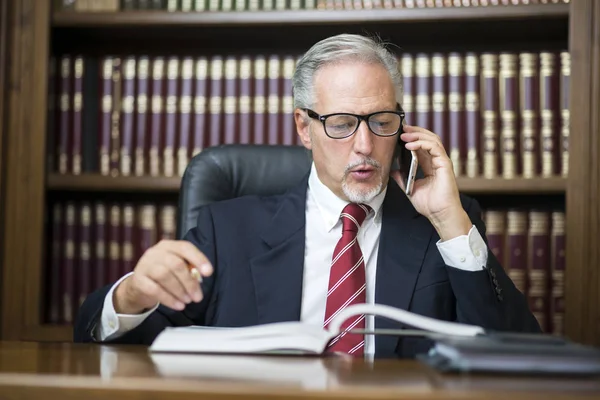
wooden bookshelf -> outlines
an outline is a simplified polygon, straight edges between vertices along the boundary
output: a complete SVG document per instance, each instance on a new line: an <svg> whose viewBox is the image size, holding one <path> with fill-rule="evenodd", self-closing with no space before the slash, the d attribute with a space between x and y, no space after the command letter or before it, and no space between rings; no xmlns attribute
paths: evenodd
<svg viewBox="0 0 600 400"><path fill-rule="evenodd" d="M286 27L290 25L313 25L371 23L403 23L416 24L425 22L464 21L503 21L512 20L529 21L533 19L566 19L569 14L569 4L549 4L545 5L527 5L504 7L466 7L427 9L415 8L355 10L282 10L247 12L170 12L148 11L98 12L91 13L58 11L53 13L52 26L59 28L65 27L74 28L125 27L190 26L264 26L268 25L281 26L283 22Z"/></svg>
<svg viewBox="0 0 600 400"><path fill-rule="evenodd" d="M55 191L87 191L94 192L98 191L127 192L168 192L177 193L180 188L181 179L177 177L152 177L148 176L140 177L121 176L115 177L94 174L82 175L71 175L49 174L47 184L47 189ZM464 193L471 194L564 194L566 187L566 179L561 177L528 179L524 178L505 179L501 178L494 179L461 177L457 179L459 190Z"/></svg>

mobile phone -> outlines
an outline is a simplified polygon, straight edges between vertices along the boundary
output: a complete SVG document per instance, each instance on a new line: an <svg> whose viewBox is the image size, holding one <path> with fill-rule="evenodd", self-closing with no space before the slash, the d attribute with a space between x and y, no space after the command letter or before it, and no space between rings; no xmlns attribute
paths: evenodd
<svg viewBox="0 0 600 400"><path fill-rule="evenodd" d="M416 151L406 149L405 144L400 138L399 134L397 140L395 157L397 158L398 168L400 172L405 189L405 193L409 196L411 195L415 180L418 167L418 161Z"/></svg>

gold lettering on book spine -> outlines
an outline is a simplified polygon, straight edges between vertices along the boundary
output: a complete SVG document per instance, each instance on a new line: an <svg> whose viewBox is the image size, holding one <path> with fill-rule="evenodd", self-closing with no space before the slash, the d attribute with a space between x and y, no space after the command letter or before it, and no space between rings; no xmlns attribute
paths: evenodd
<svg viewBox="0 0 600 400"><path fill-rule="evenodd" d="M81 150L78 146L73 148L72 174L77 175L81 174L82 164L81 154ZM79 56L75 58L74 69L74 76L75 80L82 80L84 73L84 66L83 57ZM73 98L73 113L81 113L83 106L83 94L79 91L74 91ZM84 127L80 126L80 133L83 128ZM79 144L81 146L81 140Z"/></svg>
<svg viewBox="0 0 600 400"><path fill-rule="evenodd" d="M496 142L498 133L497 128L497 114L495 110L484 109L482 113L483 129L483 173L485 178L494 178L498 176L497 159L498 155ZM498 59L496 54L485 53L481 55L482 67L482 74L484 90L491 85L487 85L490 81L497 86L497 67Z"/></svg>
<svg viewBox="0 0 600 400"><path fill-rule="evenodd" d="M561 172L563 177L567 177L569 169L569 146L570 124L570 111L568 104L564 104L561 100L561 135L562 149ZM568 81L570 80L571 64L570 52L560 52L561 66L561 98L568 97L569 92Z"/></svg>
<svg viewBox="0 0 600 400"><path fill-rule="evenodd" d="M293 57L289 56L284 59L283 64L283 77L286 82L290 82L293 77L294 72L296 63ZM287 115L292 115L294 110L293 105L293 96L289 95L283 97L282 106L282 112Z"/></svg>
<svg viewBox="0 0 600 400"><path fill-rule="evenodd" d="M67 322L72 322L73 314L73 307L72 300L70 296L75 294L73 293L68 293L67 291L63 291L63 319ZM73 238L67 237L64 243L65 258L71 262L74 262L75 244L74 246ZM74 228L75 222L75 207L72 203L68 203L66 207L66 222L67 226Z"/></svg>
<svg viewBox="0 0 600 400"><path fill-rule="evenodd" d="M144 143L136 143L135 158L135 176L143 176L145 172L144 169ZM138 60L137 67L137 71L138 79L142 81L147 81L149 74L149 61L147 56L143 56ZM139 93L136 99L137 113L143 117L144 119L148 109L148 98L146 93Z"/></svg>
<svg viewBox="0 0 600 400"><path fill-rule="evenodd" d="M536 77L537 57L534 53L522 53L519 55L520 63L520 97L522 124L521 134L522 138L523 175L526 179L535 177L537 173L536 168L536 160L538 155L537 146L536 128L535 123L537 116L536 110L527 108L526 99L526 90L530 90L528 82ZM530 93L529 96L535 96L535 93Z"/></svg>
<svg viewBox="0 0 600 400"><path fill-rule="evenodd" d="M62 174L67 174L68 170L68 157L66 149L61 149L59 155L59 172ZM61 61L61 79L70 79L70 72L71 58L68 56L64 56ZM70 94L63 91L60 96L60 109L62 113L68 113L70 108Z"/></svg>
<svg viewBox="0 0 600 400"><path fill-rule="evenodd" d="M106 222L106 211L105 206L101 203L97 204L95 208L96 224L98 226L104 226ZM106 252L104 238L100 237L96 237L96 258L102 260L106 258Z"/></svg>
<svg viewBox="0 0 600 400"><path fill-rule="evenodd" d="M413 78L414 74L414 60L413 56L409 54L402 55L401 63L402 73L405 79L409 79ZM408 92L404 92L403 97L403 102L402 107L406 113L410 113L414 111L414 102L413 93Z"/></svg>
<svg viewBox="0 0 600 400"><path fill-rule="evenodd" d="M476 177L479 173L479 167L478 150L474 147L469 147L467 151L466 172L468 177ZM476 113L480 111L479 93L476 91L467 91L465 94L465 110L469 113ZM467 54L465 61L465 74L468 79L479 76L479 64L477 56L472 54Z"/></svg>
<svg viewBox="0 0 600 400"><path fill-rule="evenodd" d="M509 179L516 177L517 172L516 167L516 140L517 130L516 121L517 121L514 109L505 109L506 95L505 90L506 86L511 85L517 74L516 68L517 58L515 54L509 53L502 53L500 56L500 84L501 124L502 122L501 134L503 146L502 147L502 161L503 167L502 172L502 176ZM514 103L511 107L515 107Z"/></svg>
<svg viewBox="0 0 600 400"><path fill-rule="evenodd" d="M280 78L280 62L278 58L273 57L269 59L268 66L268 78L271 80L276 80ZM278 114L280 110L280 98L278 93L269 93L267 101L267 109L269 114Z"/></svg>
<svg viewBox="0 0 600 400"><path fill-rule="evenodd" d="M243 56L240 61L240 81L247 81L252 79L252 63L250 57L247 56ZM248 93L243 93L245 94L240 94L239 101L239 112L242 114L248 114L252 112L251 105L251 100Z"/></svg>
<svg viewBox="0 0 600 400"><path fill-rule="evenodd" d="M118 176L119 174L120 145L119 141L121 132L120 127L120 111L122 106L121 103L121 82L122 78L121 73L121 58L114 58L114 67L112 74L114 99L116 100L113 104L113 108L111 118L111 135L110 158L111 167L110 172L111 176Z"/></svg>
<svg viewBox="0 0 600 400"><path fill-rule="evenodd" d="M83 262L88 262L91 258L90 243L86 240L81 240L80 244L79 253L80 260ZM90 229L91 219L91 207L87 204L83 204L81 210L81 218L82 226L86 229ZM79 304L80 306L85 299L88 293L80 293Z"/></svg>
<svg viewBox="0 0 600 400"><path fill-rule="evenodd" d="M225 64L225 80L235 80L238 74L237 69L238 64L236 59L228 58ZM234 93L234 95L225 96L224 105L224 114L235 114L237 110L237 97Z"/></svg>
<svg viewBox="0 0 600 400"><path fill-rule="evenodd" d="M527 216L525 212L521 211L507 211L507 224L508 226L507 231L508 239L512 236L522 236L526 234L527 224ZM525 270L522 265L510 269L508 273L515 286L523 293L525 293L526 285L526 268ZM519 256L526 250L520 247L509 248L509 251Z"/></svg>
<svg viewBox="0 0 600 400"><path fill-rule="evenodd" d="M100 144L100 171L101 175L109 175L110 170L110 166L109 145L102 142ZM109 81L112 79L113 61L112 57L108 57L103 60L102 77L104 81ZM109 115L112 113L113 103L113 99L111 94L104 94L103 92L101 103L102 113Z"/></svg>
<svg viewBox="0 0 600 400"><path fill-rule="evenodd" d="M542 169L541 173L543 177L549 177L555 175L555 163L554 159L555 149L555 144L553 139L555 123L555 111L542 103L541 112L541 125L540 129L541 139L541 145ZM549 88L547 86L556 72L556 60L554 54L549 52L542 52L540 55L540 97L544 103L547 96L546 93Z"/></svg>

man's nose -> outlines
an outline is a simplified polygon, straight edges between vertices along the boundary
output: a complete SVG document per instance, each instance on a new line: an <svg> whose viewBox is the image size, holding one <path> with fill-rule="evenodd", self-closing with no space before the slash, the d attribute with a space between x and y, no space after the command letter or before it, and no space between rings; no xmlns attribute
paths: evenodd
<svg viewBox="0 0 600 400"><path fill-rule="evenodd" d="M372 150L373 146L373 135L368 126L367 121L362 120L359 123L357 130L355 134L354 146L357 153L370 154Z"/></svg>

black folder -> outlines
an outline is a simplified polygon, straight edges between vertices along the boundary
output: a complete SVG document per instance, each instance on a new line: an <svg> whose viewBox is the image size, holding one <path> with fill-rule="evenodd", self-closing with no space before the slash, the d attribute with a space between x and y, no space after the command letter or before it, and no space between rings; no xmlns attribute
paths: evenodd
<svg viewBox="0 0 600 400"><path fill-rule="evenodd" d="M576 343L564 338L550 335L538 334L498 333L488 333L472 337L439 337L434 339L434 344L428 353L418 355L417 359L441 372L509 373L524 374L595 375L600 373L600 349Z"/></svg>

